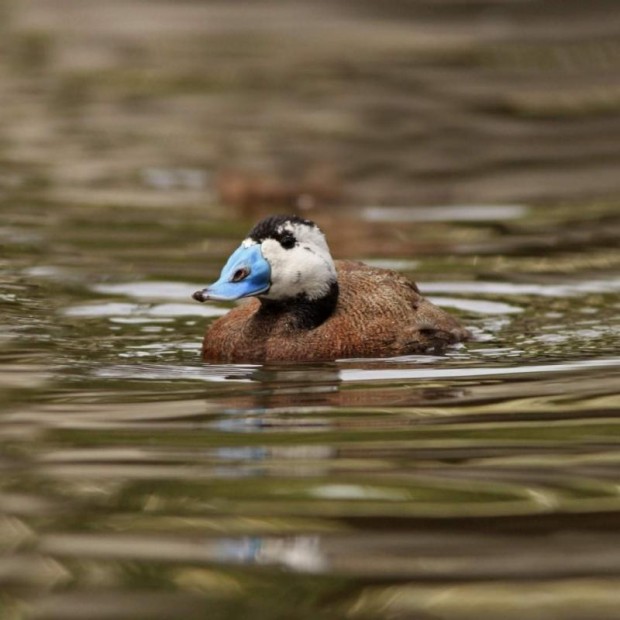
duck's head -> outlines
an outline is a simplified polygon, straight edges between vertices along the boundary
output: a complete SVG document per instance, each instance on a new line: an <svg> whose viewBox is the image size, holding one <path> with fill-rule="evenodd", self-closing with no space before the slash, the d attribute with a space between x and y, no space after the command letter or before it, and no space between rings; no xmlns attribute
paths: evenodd
<svg viewBox="0 0 620 620"><path fill-rule="evenodd" d="M322 299L337 287L336 269L323 233L312 221L293 216L278 215L269 217L259 222L229 258L216 282L204 289L196 292L193 296L197 301L218 300L234 300L255 295L266 301L283 302L299 298L309 301Z"/></svg>

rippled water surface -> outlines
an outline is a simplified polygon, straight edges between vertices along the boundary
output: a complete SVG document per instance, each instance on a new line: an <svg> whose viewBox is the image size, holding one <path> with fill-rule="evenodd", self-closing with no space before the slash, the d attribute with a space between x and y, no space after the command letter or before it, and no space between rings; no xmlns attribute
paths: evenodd
<svg viewBox="0 0 620 620"><path fill-rule="evenodd" d="M438 210L376 209L318 217L337 257L362 259L409 274L432 300L460 315L477 337L444 355L306 365L205 365L198 358L205 325L227 307L193 303L190 293L214 279L226 257L253 223L214 219L207 211L53 207L19 203L2 206L0 318L0 618L379 618L575 618L620 618L620 562L619 263L620 222L617 205L534 208L522 206L447 206Z"/></svg>

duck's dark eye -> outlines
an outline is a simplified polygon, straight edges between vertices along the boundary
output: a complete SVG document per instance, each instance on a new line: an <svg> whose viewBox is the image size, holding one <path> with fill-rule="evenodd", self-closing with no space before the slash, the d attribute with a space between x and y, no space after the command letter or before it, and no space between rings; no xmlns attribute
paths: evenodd
<svg viewBox="0 0 620 620"><path fill-rule="evenodd" d="M245 267L244 267L237 269L234 273L231 279L231 282L237 282L242 280L249 275L249 269Z"/></svg>
<svg viewBox="0 0 620 620"><path fill-rule="evenodd" d="M296 243L295 237L293 235L287 234L282 237L280 241L281 246L285 249L290 249L294 247Z"/></svg>

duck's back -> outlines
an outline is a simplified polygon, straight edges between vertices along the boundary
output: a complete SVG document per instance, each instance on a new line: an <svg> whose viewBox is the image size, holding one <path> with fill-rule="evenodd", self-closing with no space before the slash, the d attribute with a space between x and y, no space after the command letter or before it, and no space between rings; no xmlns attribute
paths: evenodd
<svg viewBox="0 0 620 620"><path fill-rule="evenodd" d="M336 261L339 287L339 296L335 312L315 329L299 329L290 311L263 307L260 301L254 298L249 300L214 322L206 333L203 344L203 358L207 361L246 362L279 361L313 361L357 357L382 357L430 352L467 338L469 333L450 315L421 296L415 284L397 272L369 267L361 263L349 261Z"/></svg>

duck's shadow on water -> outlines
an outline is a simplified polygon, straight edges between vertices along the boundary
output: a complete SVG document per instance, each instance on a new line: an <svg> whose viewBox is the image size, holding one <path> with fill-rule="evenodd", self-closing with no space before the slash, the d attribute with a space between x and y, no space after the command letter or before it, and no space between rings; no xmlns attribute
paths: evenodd
<svg viewBox="0 0 620 620"><path fill-rule="evenodd" d="M95 366L85 373L96 381L103 380L110 388L114 385L119 389L138 390L142 395L145 386L149 384L151 395L166 391L164 400L205 399L209 411L217 410L231 413L285 410L291 413L305 412L310 408L383 408L395 406L412 406L431 401L450 400L464 395L463 387L458 384L458 369L448 368L453 360L446 356L417 355L390 358L352 359L316 363L215 364L205 363L176 364L143 361Z"/></svg>
<svg viewBox="0 0 620 620"><path fill-rule="evenodd" d="M267 364L254 367L207 365L203 367L204 378L213 376L236 382L241 381L246 382L246 389L215 399L230 412L273 412L286 410L290 413L303 412L316 408L354 408L408 406L436 401L450 400L462 396L465 390L444 385L429 385L424 382L406 381L356 381L359 372L388 369L397 373L399 368L411 370L422 365L419 361L407 361L403 358L393 358L389 360L360 360L341 362L327 362L319 364ZM429 356L425 364L432 362L434 358ZM214 403L211 396L209 402Z"/></svg>

